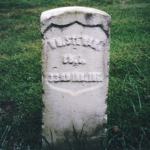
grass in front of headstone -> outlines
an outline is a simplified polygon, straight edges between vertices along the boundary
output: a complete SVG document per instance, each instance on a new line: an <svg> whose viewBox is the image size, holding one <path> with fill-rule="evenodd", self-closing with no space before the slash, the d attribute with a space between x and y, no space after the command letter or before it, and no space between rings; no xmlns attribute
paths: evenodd
<svg viewBox="0 0 150 150"><path fill-rule="evenodd" d="M107 12L112 17L111 30L111 46L109 83L108 102L108 129L106 138L104 144L105 149L116 150L124 149L125 150L150 149L150 84L150 53L149 51L150 47L149 43L150 39L150 26L149 9L150 5L148 1L114 1L102 3L98 1L68 1L63 0L55 1L51 1L51 3L33 0L31 1L23 0L21 1L16 0L12 1L0 1L0 52L0 125L0 140L3 135L6 137L4 145L6 149L16 146L17 147L21 147L35 149L40 149L41 143L41 135L42 101L41 97L42 93L41 78L41 49L40 22L39 20L41 12L53 8L64 6L73 6L77 5L96 8ZM74 127L76 143L68 145L68 149L89 149L94 150L101 149L97 145L102 145L97 141L81 141L78 138L75 128ZM4 134L7 128L10 128L8 135ZM82 147L85 142L86 146Z"/></svg>

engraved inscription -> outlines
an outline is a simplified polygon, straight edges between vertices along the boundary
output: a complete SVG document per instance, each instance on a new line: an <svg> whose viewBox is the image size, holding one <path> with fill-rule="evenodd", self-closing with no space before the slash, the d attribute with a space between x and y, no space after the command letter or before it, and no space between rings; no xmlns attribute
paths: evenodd
<svg viewBox="0 0 150 150"><path fill-rule="evenodd" d="M102 78L100 73L98 72L80 73L82 72L78 73L75 73L71 72L73 73L49 73L47 79L47 80L49 83L54 82L102 82Z"/></svg>
<svg viewBox="0 0 150 150"><path fill-rule="evenodd" d="M69 45L88 46L97 51L101 51L102 49L105 45L105 43L104 42L89 36L83 35L85 36L81 36L73 35L72 36L60 37L48 40L47 42L48 48L49 46L53 49L55 49L59 47L63 47Z"/></svg>
<svg viewBox="0 0 150 150"><path fill-rule="evenodd" d="M80 54L76 55L70 54L64 54L63 57L63 63L66 64L85 64L85 61Z"/></svg>

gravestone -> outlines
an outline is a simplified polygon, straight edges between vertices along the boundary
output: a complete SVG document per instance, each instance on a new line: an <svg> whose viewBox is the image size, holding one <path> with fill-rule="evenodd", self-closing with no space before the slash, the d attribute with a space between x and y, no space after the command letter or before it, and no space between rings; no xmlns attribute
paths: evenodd
<svg viewBox="0 0 150 150"><path fill-rule="evenodd" d="M59 8L46 11L41 14L42 51L42 70L43 98L44 107L43 112L43 121L42 132L47 141L56 143L64 140L64 134L67 133L70 137L73 131L73 127L79 132L83 129L89 138L103 137L105 135L107 122L107 116L106 112L107 108L107 102L106 104L107 97L109 73L109 61L110 39L110 27L111 17L106 13L97 9L82 7L66 7L62 8Z"/></svg>

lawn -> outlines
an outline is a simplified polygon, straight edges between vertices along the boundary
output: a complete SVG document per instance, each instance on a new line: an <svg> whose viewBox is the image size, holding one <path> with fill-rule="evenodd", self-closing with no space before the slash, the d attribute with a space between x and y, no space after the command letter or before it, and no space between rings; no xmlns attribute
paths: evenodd
<svg viewBox="0 0 150 150"><path fill-rule="evenodd" d="M149 0L86 0L79 1L75 0L25 0L0 0L0 148L11 150L10 147L19 146L23 149L39 150L41 145L41 130L42 106L43 108L42 99L41 68L41 49L40 16L43 11L54 8L69 6L82 6L96 8L107 12L112 17L111 28L111 39L110 62L109 82L108 101L107 99L108 108L107 112L108 116L108 128L106 137L103 143L103 149L114 150L150 150L150 65L150 4ZM73 144L67 149L80 150L101 150L102 148L99 142L92 141L84 142L81 141L78 147ZM51 149L56 150L53 146Z"/></svg>

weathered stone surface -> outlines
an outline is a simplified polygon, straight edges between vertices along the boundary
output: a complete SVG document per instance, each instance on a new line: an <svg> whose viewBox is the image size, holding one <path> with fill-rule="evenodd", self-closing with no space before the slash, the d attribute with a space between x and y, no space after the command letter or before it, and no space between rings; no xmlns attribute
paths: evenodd
<svg viewBox="0 0 150 150"><path fill-rule="evenodd" d="M92 138L100 136L104 136L106 130L107 118L106 112L107 106L106 102L108 86L109 64L110 36L110 25L111 17L106 13L96 9L81 7L64 7L43 12L41 16L42 50L42 71L43 75L42 79L43 89L43 101L44 105L43 116L43 134L48 141L51 142L51 138L50 129L52 133L54 142L63 140L65 132L71 133L73 129L73 125L79 131L81 130L84 124L84 130L88 136Z"/></svg>

